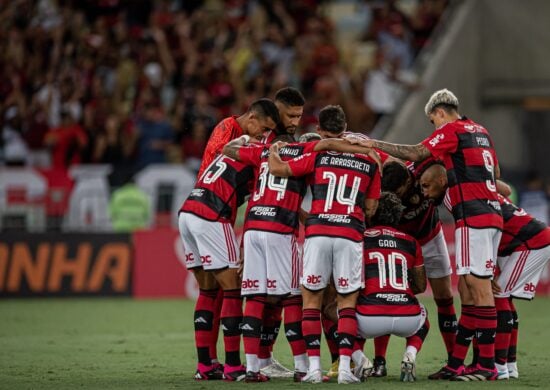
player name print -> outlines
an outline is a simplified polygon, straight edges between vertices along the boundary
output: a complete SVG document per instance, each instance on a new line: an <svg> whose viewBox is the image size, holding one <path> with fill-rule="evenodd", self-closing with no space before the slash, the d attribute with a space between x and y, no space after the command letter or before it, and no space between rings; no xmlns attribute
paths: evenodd
<svg viewBox="0 0 550 390"><path fill-rule="evenodd" d="M320 166L334 166L348 168L365 172L369 173L371 168L371 164L360 161L353 159L353 155L344 154L343 157L326 156L322 157L320 162Z"/></svg>

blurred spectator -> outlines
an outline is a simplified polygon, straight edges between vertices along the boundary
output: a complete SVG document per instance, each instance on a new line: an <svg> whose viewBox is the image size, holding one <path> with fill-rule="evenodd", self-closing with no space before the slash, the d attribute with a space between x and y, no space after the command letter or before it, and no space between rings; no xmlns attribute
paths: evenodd
<svg viewBox="0 0 550 390"><path fill-rule="evenodd" d="M0 163L4 162L7 166L17 166L26 165L28 160L29 154L26 143L22 136L21 119L16 106L11 106L6 111L4 115L4 125L2 129L0 159Z"/></svg>
<svg viewBox="0 0 550 390"><path fill-rule="evenodd" d="M524 190L520 192L519 197L520 201L519 206L525 210L528 213L543 223L548 224L549 214L549 205L546 195L544 183L538 172L534 171L528 172Z"/></svg>
<svg viewBox="0 0 550 390"><path fill-rule="evenodd" d="M136 185L133 180L129 180L125 185L113 192L109 205L109 214L113 228L115 232L132 232L138 229L142 229L148 226L150 219L150 200L147 194Z"/></svg>
<svg viewBox="0 0 550 390"><path fill-rule="evenodd" d="M60 115L61 123L59 127L55 127L46 133L44 141L45 145L49 147L52 151L52 167L55 169L66 169L73 164L77 164L81 162L81 151L88 145L88 137L80 125L75 122L71 114L68 110L63 110Z"/></svg>
<svg viewBox="0 0 550 390"><path fill-rule="evenodd" d="M167 163L167 158L166 154L173 140L174 136L173 128L159 104L149 103L144 108L144 115L137 120L136 126L138 141L138 157L137 164L140 169L152 163Z"/></svg>

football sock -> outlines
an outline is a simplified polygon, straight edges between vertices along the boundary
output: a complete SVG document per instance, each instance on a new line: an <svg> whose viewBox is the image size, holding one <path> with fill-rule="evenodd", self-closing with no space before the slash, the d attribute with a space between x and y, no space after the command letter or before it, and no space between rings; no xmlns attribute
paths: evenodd
<svg viewBox="0 0 550 390"><path fill-rule="evenodd" d="M208 366L212 364L210 352L211 350L211 345L214 337L213 332L215 315L213 311L214 305L218 290L207 290L199 289L199 295L196 302L194 314L194 323L195 343L197 351L198 361L201 365Z"/></svg>
<svg viewBox="0 0 550 390"><path fill-rule="evenodd" d="M291 296L283 300L284 315L285 335L290 345L293 356L304 355L306 352L306 347L302 332L302 297L298 295L299 296Z"/></svg>
<svg viewBox="0 0 550 390"><path fill-rule="evenodd" d="M497 313L494 306L480 306L476 308L476 337L478 342L479 350L478 364L484 368L489 369L494 369L495 359L495 342L497 322Z"/></svg>
<svg viewBox="0 0 550 390"><path fill-rule="evenodd" d="M472 305L462 305L461 315L458 324L457 333L454 348L447 365L452 369L457 370L464 364L464 360L467 354L469 346L475 334L476 326L476 307Z"/></svg>
<svg viewBox="0 0 550 390"><path fill-rule="evenodd" d="M376 359L384 359L385 361L387 349L389 343L390 337L389 333L388 335L379 336L374 338L374 354Z"/></svg>
<svg viewBox="0 0 550 390"><path fill-rule="evenodd" d="M518 316L515 306L511 298L510 300L510 307L512 312L513 324L513 328L511 334L509 347L508 352L507 362L510 363L516 362L516 356L518 336L518 331L519 327Z"/></svg>
<svg viewBox="0 0 550 390"><path fill-rule="evenodd" d="M321 313L319 309L303 309L302 331L306 345L306 348L308 357L315 356L320 356L321 323L320 320Z"/></svg>
<svg viewBox="0 0 550 390"><path fill-rule="evenodd" d="M257 296L253 297L247 297L246 300L242 325L242 332L244 349L246 357L248 371L257 372L259 371L259 363L258 356L260 345L260 340L262 321L265 303L265 297L261 296Z"/></svg>
<svg viewBox="0 0 550 390"><path fill-rule="evenodd" d="M333 362L337 360L339 356L338 350L337 337L337 323L336 323L330 319L323 315L322 318L322 324L323 330L329 351L331 355L331 361Z"/></svg>
<svg viewBox="0 0 550 390"><path fill-rule="evenodd" d="M449 357L452 352L454 346L457 329L457 319L452 297L447 299L435 299L438 311L438 321L439 329L443 339L446 349L448 355Z"/></svg>
<svg viewBox="0 0 550 390"><path fill-rule="evenodd" d="M225 364L231 366L241 366L240 353L240 347L241 331L240 327L242 320L243 313L242 308L242 299L239 288L234 290L225 290L221 313L221 320L224 337L225 355L226 357Z"/></svg>
<svg viewBox="0 0 550 390"><path fill-rule="evenodd" d="M495 342L495 363L502 365L506 364L508 356L508 351L514 322L512 312L510 306L510 302L508 298L495 298L495 304L497 312L497 324Z"/></svg>
<svg viewBox="0 0 550 390"><path fill-rule="evenodd" d="M344 356L348 357L348 367L349 365L349 357L351 356L355 342L355 338L357 333L357 325L356 308L343 308L338 311L338 345L340 361L342 365L342 357Z"/></svg>
<svg viewBox="0 0 550 390"><path fill-rule="evenodd" d="M430 328L430 324L428 319L427 316L425 322L423 325L414 335L407 338L407 344L406 342L407 347L411 347L415 348L414 356L416 357L416 352L417 352L421 350L421 348Z"/></svg>

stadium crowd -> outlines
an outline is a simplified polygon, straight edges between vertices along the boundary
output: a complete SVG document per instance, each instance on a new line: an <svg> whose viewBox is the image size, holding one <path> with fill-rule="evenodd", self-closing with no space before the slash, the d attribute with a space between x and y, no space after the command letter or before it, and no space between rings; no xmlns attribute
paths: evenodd
<svg viewBox="0 0 550 390"><path fill-rule="evenodd" d="M0 164L14 165L27 164L65 169L73 163L112 163L116 171L140 168L152 162L186 162L197 170L209 135L218 121L230 113L241 112L256 98L273 95L282 86L293 85L301 89L307 99L302 125L306 130L315 123L319 109L330 102L345 107L351 129L368 133L379 116L391 112L394 92L402 83L396 73L411 66L413 58L427 40L446 4L446 0L390 1L348 1L360 17L359 32L350 42L338 42L339 24L330 18L333 2L304 0L288 2L272 1L94 0L17 0L0 3ZM375 48L360 67L355 67L345 50L365 42Z"/></svg>

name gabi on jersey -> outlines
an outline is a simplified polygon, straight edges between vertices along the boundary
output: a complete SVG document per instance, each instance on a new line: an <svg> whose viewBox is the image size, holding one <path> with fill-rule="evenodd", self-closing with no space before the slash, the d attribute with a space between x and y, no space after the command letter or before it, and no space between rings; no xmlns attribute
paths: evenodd
<svg viewBox="0 0 550 390"><path fill-rule="evenodd" d="M344 223L348 224L351 223L351 219L348 215L338 214L319 214L317 218L326 220L331 223Z"/></svg>
<svg viewBox="0 0 550 390"><path fill-rule="evenodd" d="M401 294L381 293L377 293L375 298L383 299L389 302L407 302L409 301L409 297L405 294Z"/></svg>
<svg viewBox="0 0 550 390"><path fill-rule="evenodd" d="M362 161L354 160L338 157L325 156L321 158L320 164L323 165L338 166L360 170L366 172L370 172L370 165Z"/></svg>
<svg viewBox="0 0 550 390"><path fill-rule="evenodd" d="M191 191L190 196L195 197L202 197L204 195L205 191L204 189L200 188L196 188Z"/></svg>
<svg viewBox="0 0 550 390"><path fill-rule="evenodd" d="M255 206L251 208L250 212L257 216L265 216L274 217L276 214L276 208L274 207Z"/></svg>
<svg viewBox="0 0 550 390"><path fill-rule="evenodd" d="M397 242L393 240L384 239L380 239L378 241L378 245L381 247L397 248Z"/></svg>

